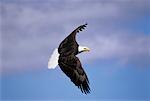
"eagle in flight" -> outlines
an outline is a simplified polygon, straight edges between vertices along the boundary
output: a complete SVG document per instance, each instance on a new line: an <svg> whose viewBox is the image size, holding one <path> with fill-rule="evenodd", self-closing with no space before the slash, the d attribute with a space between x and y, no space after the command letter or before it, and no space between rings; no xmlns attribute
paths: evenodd
<svg viewBox="0 0 150 101"><path fill-rule="evenodd" d="M76 34L83 30L88 25L86 24L82 25L81 25L78 27L69 35L61 42L58 48L56 48L49 59L48 64L48 68L50 69L54 69L58 64L61 69L70 79L82 92L83 93L87 94L90 93L89 81L87 76L78 57L76 55L83 52L87 52L91 50L87 47L83 46L79 46L79 45L76 40Z"/></svg>

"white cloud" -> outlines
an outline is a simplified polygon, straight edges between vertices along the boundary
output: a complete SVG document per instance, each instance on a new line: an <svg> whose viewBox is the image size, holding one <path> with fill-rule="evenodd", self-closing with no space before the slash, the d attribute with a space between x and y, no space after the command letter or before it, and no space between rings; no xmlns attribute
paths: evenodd
<svg viewBox="0 0 150 101"><path fill-rule="evenodd" d="M43 3L38 3L28 2L24 1L24 3L12 2L14 3L3 3L2 6L2 37L3 45L2 49L3 55L2 54L3 71L10 71L35 68L46 68L48 59L53 49L59 45L59 44L65 37L69 33L76 27L80 24L87 22L90 22L86 32L79 33L78 38L79 43L89 46L92 49L85 61L89 60L106 59L111 59L116 58L120 61L123 61L126 65L130 61L136 58L143 60L147 58L148 52L148 42L149 36L144 33L140 34L122 26L121 22L126 22L130 23L130 21L135 20L140 18L146 13L143 13L145 10L144 6L139 6L138 2L131 5L127 8L128 2L124 4L115 0L118 2L103 2L96 1L92 3L90 1L83 3L83 1L73 2L56 3L58 2L49 3L52 1L46 1ZM138 12L139 8L141 10Z"/></svg>

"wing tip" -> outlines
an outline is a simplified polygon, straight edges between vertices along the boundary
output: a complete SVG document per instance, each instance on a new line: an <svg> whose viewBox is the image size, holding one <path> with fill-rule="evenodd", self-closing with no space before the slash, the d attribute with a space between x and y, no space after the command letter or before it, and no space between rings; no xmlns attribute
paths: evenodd
<svg viewBox="0 0 150 101"><path fill-rule="evenodd" d="M89 86L89 83L86 81L84 82L77 87L81 90L81 92L87 95L88 94L90 94L91 90Z"/></svg>
<svg viewBox="0 0 150 101"><path fill-rule="evenodd" d="M87 22L84 24L79 26L76 31L78 33L84 29L85 29L86 26L87 28L88 23Z"/></svg>
<svg viewBox="0 0 150 101"><path fill-rule="evenodd" d="M83 25L87 26L89 24L87 22Z"/></svg>

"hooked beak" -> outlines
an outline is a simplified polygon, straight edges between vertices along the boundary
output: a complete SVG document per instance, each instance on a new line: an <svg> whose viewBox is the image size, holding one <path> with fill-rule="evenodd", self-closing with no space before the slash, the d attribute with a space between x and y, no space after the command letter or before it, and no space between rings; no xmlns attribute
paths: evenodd
<svg viewBox="0 0 150 101"><path fill-rule="evenodd" d="M84 51L85 52L89 52L91 50L89 48L85 48Z"/></svg>

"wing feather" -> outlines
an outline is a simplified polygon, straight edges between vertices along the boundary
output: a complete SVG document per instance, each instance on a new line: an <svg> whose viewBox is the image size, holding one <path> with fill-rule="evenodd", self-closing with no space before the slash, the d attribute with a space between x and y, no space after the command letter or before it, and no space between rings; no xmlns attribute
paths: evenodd
<svg viewBox="0 0 150 101"><path fill-rule="evenodd" d="M60 43L58 50L59 54L65 53L63 54L66 56L72 54L77 55L78 51L78 46L79 46L77 42L76 41L76 33L77 33L83 30L83 28L84 30L87 25L87 23L83 25L81 25L78 27L68 36ZM68 51L72 52L73 53L66 54Z"/></svg>
<svg viewBox="0 0 150 101"><path fill-rule="evenodd" d="M60 57L59 61L59 65L61 69L70 79L79 89L80 87L81 92L86 94L89 93L90 93L89 81L87 76L84 70L81 65L80 60L79 61L78 57L74 56L69 56L71 57L62 57L62 58Z"/></svg>

